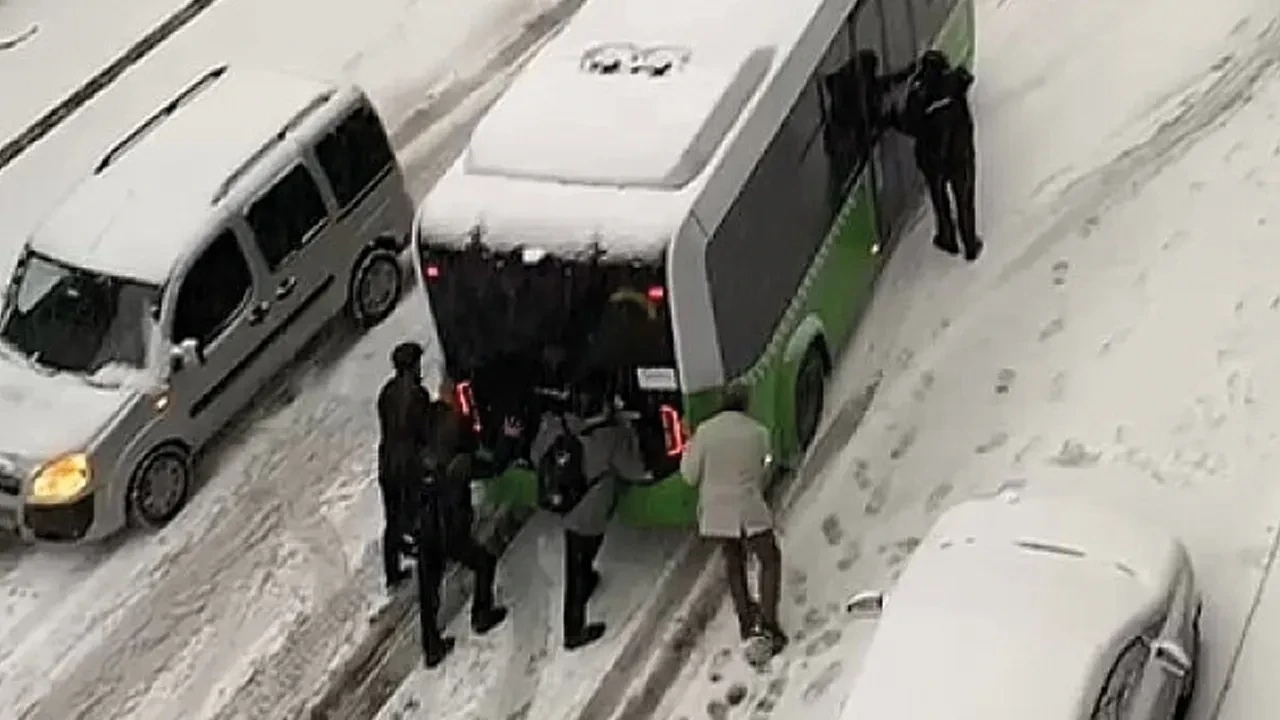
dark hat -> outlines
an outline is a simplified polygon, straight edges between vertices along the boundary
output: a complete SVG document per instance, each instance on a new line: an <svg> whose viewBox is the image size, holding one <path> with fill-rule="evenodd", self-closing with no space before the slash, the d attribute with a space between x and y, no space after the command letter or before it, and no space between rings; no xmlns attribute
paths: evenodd
<svg viewBox="0 0 1280 720"><path fill-rule="evenodd" d="M928 73L937 73L947 69L950 65L947 57L942 51L935 49L929 49L922 54L920 60L920 65L923 70Z"/></svg>
<svg viewBox="0 0 1280 720"><path fill-rule="evenodd" d="M415 342L404 342L396 346L391 353L391 361L394 369L398 372L409 372L419 370L424 351L423 347Z"/></svg>

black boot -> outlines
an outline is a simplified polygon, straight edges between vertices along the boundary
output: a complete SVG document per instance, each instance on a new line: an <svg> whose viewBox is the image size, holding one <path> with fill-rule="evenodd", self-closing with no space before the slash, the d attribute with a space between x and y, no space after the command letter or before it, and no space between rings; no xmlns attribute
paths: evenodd
<svg viewBox="0 0 1280 720"><path fill-rule="evenodd" d="M954 256L960 254L960 248L954 237L941 234L936 234L933 240L933 245L944 252Z"/></svg>
<svg viewBox="0 0 1280 720"><path fill-rule="evenodd" d="M428 643L424 650L424 659L425 665L428 669L432 669L440 665L443 661L454 649L457 641L452 637L444 636L433 642Z"/></svg>
<svg viewBox="0 0 1280 720"><path fill-rule="evenodd" d="M984 248L984 244L981 239L975 238L964 248L964 256L966 261L971 262L976 261L981 254Z"/></svg>
<svg viewBox="0 0 1280 720"><path fill-rule="evenodd" d="M760 625L770 644L770 651L772 655L778 655L785 649L789 642L789 639L778 624L765 622Z"/></svg>
<svg viewBox="0 0 1280 720"><path fill-rule="evenodd" d="M483 635L498 626L507 618L509 613L507 608L500 606L493 606L485 609L473 611L471 622L473 631L478 635Z"/></svg>
<svg viewBox="0 0 1280 720"><path fill-rule="evenodd" d="M566 636L564 642L565 648L570 651L575 650L600 640L604 636L606 629L606 625L602 622L593 622L584 626L581 631Z"/></svg>

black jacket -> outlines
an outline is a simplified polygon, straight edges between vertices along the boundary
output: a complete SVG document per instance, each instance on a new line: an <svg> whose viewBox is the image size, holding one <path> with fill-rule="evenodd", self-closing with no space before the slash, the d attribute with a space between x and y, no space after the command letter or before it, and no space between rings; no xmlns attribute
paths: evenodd
<svg viewBox="0 0 1280 720"><path fill-rule="evenodd" d="M900 120L900 128L915 140L915 157L918 165L923 172L944 172L962 163L971 163L974 157L974 122L968 100L968 92L974 80L972 74L963 67L954 67L933 77L917 74L912 80L908 91L905 109Z"/></svg>

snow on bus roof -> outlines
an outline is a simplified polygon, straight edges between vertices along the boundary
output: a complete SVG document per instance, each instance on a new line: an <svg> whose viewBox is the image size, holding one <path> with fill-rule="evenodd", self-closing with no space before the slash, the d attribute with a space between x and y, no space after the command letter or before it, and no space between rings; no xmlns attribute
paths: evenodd
<svg viewBox="0 0 1280 720"><path fill-rule="evenodd" d="M430 243L462 245L472 230L481 227L484 244L508 248L541 244L557 254L578 254L597 241L609 254L650 257L663 253L739 137L756 104L770 92L780 95L769 108L789 106L800 86L774 87L779 68L795 64L789 53L806 30L816 22L829 39L826 15L843 15L854 0L796 0L790 4L747 0L655 0L639 3L617 0L589 0L562 31L542 49L478 125L468 148L422 202L418 229ZM598 75L589 73L592 60L649 70L672 63L667 73ZM777 126L761 118L750 145ZM746 155L731 168L735 177Z"/></svg>
<svg viewBox="0 0 1280 720"><path fill-rule="evenodd" d="M748 34L710 32L740 0L698 3L696 11L674 0L639 3L594 1L583 7L579 16L535 58L476 128L466 154L469 173L591 185L656 187L676 191L702 171L761 84L772 63L773 50Z"/></svg>
<svg viewBox="0 0 1280 720"><path fill-rule="evenodd" d="M597 243L610 259L651 259L661 256L686 207L673 201L670 193L650 189L579 186L470 174L464 170L465 160L460 157L424 200L419 212L418 229L434 245L462 247L477 228L486 246L504 249L523 247L565 256L578 255Z"/></svg>
<svg viewBox="0 0 1280 720"><path fill-rule="evenodd" d="M139 139L112 149L102 167L77 185L30 236L31 249L60 261L102 273L157 284L163 283L185 254L204 239L203 232L218 208L214 195L235 171L298 113L335 88L323 82L252 68L231 68Z"/></svg>

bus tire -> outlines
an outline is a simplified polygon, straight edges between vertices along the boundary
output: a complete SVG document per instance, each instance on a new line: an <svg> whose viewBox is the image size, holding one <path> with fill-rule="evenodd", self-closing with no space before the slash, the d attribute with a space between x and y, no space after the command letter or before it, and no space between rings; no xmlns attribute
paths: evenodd
<svg viewBox="0 0 1280 720"><path fill-rule="evenodd" d="M803 454L815 440L824 409L826 382L829 371L829 363L819 341L814 342L807 349L798 367L795 381L793 406L797 448Z"/></svg>

